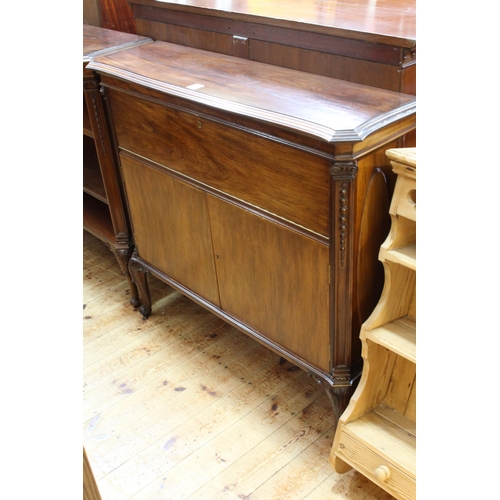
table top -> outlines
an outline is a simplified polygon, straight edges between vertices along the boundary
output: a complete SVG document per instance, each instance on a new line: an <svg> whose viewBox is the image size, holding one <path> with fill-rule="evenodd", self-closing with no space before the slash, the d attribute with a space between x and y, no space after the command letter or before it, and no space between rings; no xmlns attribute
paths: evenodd
<svg viewBox="0 0 500 500"><path fill-rule="evenodd" d="M416 114L416 97L327 77L237 58L159 41L95 58L88 67L99 73L125 80L176 97L180 97L218 109L263 121L321 138L330 142L355 142L399 119Z"/></svg>
<svg viewBox="0 0 500 500"><path fill-rule="evenodd" d="M133 34L125 33L99 27L83 24L83 63L90 61L93 57L114 51L128 48L153 41L150 38Z"/></svg>
<svg viewBox="0 0 500 500"><path fill-rule="evenodd" d="M412 47L416 42L416 0L129 0L130 3L197 13L203 13L217 16L263 23L279 26L333 34L370 41Z"/></svg>

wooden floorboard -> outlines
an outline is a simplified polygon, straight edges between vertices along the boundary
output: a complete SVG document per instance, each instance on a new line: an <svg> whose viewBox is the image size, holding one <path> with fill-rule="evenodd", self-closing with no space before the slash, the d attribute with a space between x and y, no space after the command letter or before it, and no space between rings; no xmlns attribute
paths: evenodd
<svg viewBox="0 0 500 500"><path fill-rule="evenodd" d="M153 313L146 321L130 304L130 290L112 252L96 238L84 231L83 312L83 443L103 500L153 500L157 499L222 500L243 499L266 500L388 500L393 498L354 470L342 475L335 473L328 462L335 430L334 413L323 389L307 374L158 280L150 278Z"/></svg>

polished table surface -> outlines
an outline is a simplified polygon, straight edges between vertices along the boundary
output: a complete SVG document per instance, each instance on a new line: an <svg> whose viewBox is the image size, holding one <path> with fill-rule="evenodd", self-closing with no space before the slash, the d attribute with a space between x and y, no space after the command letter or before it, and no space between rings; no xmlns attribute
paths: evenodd
<svg viewBox="0 0 500 500"><path fill-rule="evenodd" d="M83 27L83 41L82 50L84 63L89 61L93 57L142 44L152 42L149 38L128 33L124 33L109 29L105 29L100 27L84 24Z"/></svg>
<svg viewBox="0 0 500 500"><path fill-rule="evenodd" d="M133 10L138 34L158 40L272 65L335 78L408 94L416 94L416 0L342 0L336 1L314 0L187 0L128 0Z"/></svg>
<svg viewBox="0 0 500 500"><path fill-rule="evenodd" d="M321 26L332 35L336 29L342 32L342 36L362 39L367 41L391 43L391 38L396 45L414 46L416 38L416 0L284 0L141 0L140 4L162 7L162 4L169 9L178 9L195 11L208 8L221 17L230 17L235 20L240 16L244 17L253 16L265 19L265 23L280 26L300 25L300 29L308 31L308 24L314 32L321 31Z"/></svg>
<svg viewBox="0 0 500 500"><path fill-rule="evenodd" d="M95 71L124 79L196 102L295 130L330 142L361 141L382 123L386 125L415 112L415 97L344 81L254 62L250 66L246 60L199 50L159 41L155 41L129 50L99 57L91 66Z"/></svg>

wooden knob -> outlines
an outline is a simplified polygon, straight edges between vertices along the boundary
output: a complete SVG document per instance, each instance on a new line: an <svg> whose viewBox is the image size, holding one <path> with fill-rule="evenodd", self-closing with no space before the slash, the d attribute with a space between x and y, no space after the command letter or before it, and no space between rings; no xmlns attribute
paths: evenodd
<svg viewBox="0 0 500 500"><path fill-rule="evenodd" d="M387 466L383 465L381 465L375 469L374 474L377 480L384 482L388 480L390 476L390 471Z"/></svg>

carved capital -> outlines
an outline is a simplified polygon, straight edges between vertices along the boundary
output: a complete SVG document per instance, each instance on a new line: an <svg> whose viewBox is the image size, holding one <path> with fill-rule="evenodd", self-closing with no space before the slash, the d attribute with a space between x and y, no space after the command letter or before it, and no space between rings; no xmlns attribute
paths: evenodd
<svg viewBox="0 0 500 500"><path fill-rule="evenodd" d="M331 175L334 176L335 180L353 180L358 172L358 168L356 162L350 161L348 162L341 162L333 164L330 170Z"/></svg>
<svg viewBox="0 0 500 500"><path fill-rule="evenodd" d="M99 85L98 81L94 79L90 79L92 80L84 80L83 85L84 91L90 91L98 89Z"/></svg>

